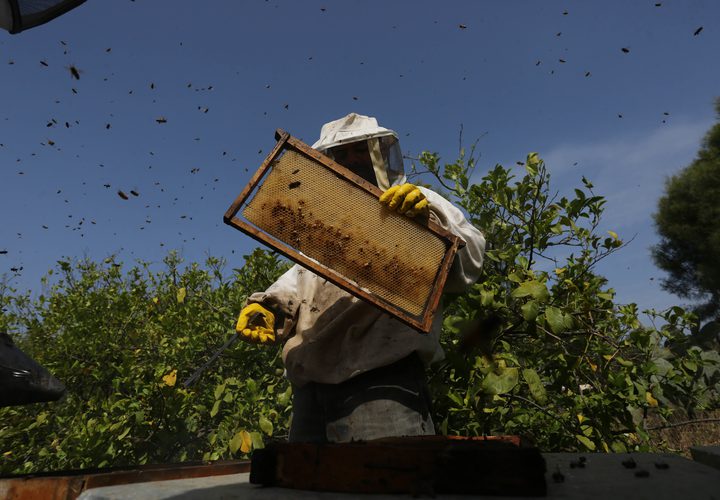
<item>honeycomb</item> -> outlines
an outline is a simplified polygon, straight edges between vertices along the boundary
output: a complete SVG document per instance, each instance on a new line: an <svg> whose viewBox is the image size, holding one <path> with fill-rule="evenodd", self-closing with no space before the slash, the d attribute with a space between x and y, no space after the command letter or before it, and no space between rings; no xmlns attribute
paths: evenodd
<svg viewBox="0 0 720 500"><path fill-rule="evenodd" d="M421 316L430 295L446 250L446 242L434 233L379 203L377 197L365 191L349 180L320 163L293 150L287 150L272 165L268 173L243 211L243 217L258 228L324 266L333 270L363 289L368 290L381 299L414 316Z"/></svg>

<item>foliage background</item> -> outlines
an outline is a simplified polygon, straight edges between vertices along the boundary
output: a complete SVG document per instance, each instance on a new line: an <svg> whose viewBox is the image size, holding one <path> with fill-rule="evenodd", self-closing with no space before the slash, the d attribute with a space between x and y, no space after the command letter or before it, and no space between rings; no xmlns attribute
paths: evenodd
<svg viewBox="0 0 720 500"><path fill-rule="evenodd" d="M714 319L713 331L706 334L710 337L720 338L720 267L717 256L720 245L720 196L720 121L708 131L695 160L687 167L667 180L664 195L658 202L658 210L654 217L656 227L660 235L660 241L653 249L653 255L656 265L668 273L668 277L662 281L663 288L681 297L695 300L693 309L701 318ZM720 120L720 97L715 103L716 117Z"/></svg>
<svg viewBox="0 0 720 500"><path fill-rule="evenodd" d="M457 161L442 166L437 154L425 152L417 159L414 170L419 182L430 177L438 190L465 210L473 223L483 230L489 243L483 276L465 294L445 297L444 345L448 358L430 371L436 427L443 434L505 433L526 435L544 450L627 451L657 449L646 430L648 416L664 419L679 411L689 415L719 406L720 355L693 344L698 318L678 307L649 315L649 324L642 324L635 304L617 304L604 278L593 271L596 264L624 247L619 234L597 234L605 202L587 179L568 196L559 196L550 189L550 176L542 160L534 152L520 168L496 166L476 181L474 152L461 151ZM54 373L68 388L67 398L55 403L0 409L0 472L11 473L131 464L243 457L269 439L286 437L290 414L291 392L284 377L278 347L264 348L238 343L188 390L180 384L232 333L235 317L249 293L266 288L288 265L271 252L258 249L246 257L246 265L227 276L223 260L209 257L205 263L184 265L174 253L168 255L159 269L143 261L126 270L116 259L60 261L44 280L44 292L36 298L16 292L7 280L0 286L0 328L12 334L19 346Z"/></svg>

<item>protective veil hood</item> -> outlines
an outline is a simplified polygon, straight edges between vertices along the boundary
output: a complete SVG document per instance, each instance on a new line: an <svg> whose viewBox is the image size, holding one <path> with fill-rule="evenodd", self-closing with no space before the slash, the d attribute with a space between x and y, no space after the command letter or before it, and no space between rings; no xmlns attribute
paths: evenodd
<svg viewBox="0 0 720 500"><path fill-rule="evenodd" d="M394 185L405 183L404 167L397 134L392 130L379 126L376 118L355 113L351 113L344 117L325 124L321 130L320 139L311 146L334 159L333 149L352 143L363 141L367 142L369 156L375 173L376 183L381 189L385 190Z"/></svg>

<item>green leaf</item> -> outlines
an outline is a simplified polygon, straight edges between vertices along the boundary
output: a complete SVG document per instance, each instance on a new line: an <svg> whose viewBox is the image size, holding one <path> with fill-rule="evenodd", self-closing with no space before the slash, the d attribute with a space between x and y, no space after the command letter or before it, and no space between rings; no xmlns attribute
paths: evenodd
<svg viewBox="0 0 720 500"><path fill-rule="evenodd" d="M553 306L548 306L545 311L545 317L553 333L557 334L565 331L565 319L563 314L561 310Z"/></svg>
<svg viewBox="0 0 720 500"><path fill-rule="evenodd" d="M480 301L482 306L484 307L488 307L494 304L494 292L492 291L484 289L480 291Z"/></svg>
<svg viewBox="0 0 720 500"><path fill-rule="evenodd" d="M519 376L518 368L514 367L508 368L500 368L498 373L492 372L488 373L482 381L480 388L483 393L493 395L509 393L518 384Z"/></svg>
<svg viewBox="0 0 720 500"><path fill-rule="evenodd" d="M448 398L452 400L454 403L460 407L464 406L464 401L457 395L454 392L450 391L447 394Z"/></svg>
<svg viewBox="0 0 720 500"><path fill-rule="evenodd" d="M627 453L627 449L625 445L622 441L616 441L618 440L611 442L611 448L614 453Z"/></svg>
<svg viewBox="0 0 720 500"><path fill-rule="evenodd" d="M521 311L524 319L529 322L533 322L536 318L538 314L539 308L538 303L533 300L526 302L521 308Z"/></svg>
<svg viewBox="0 0 720 500"><path fill-rule="evenodd" d="M178 304L179 303L183 303L186 297L186 287L182 287L177 290L176 296Z"/></svg>
<svg viewBox="0 0 720 500"><path fill-rule="evenodd" d="M528 368L522 370L523 377L527 383L530 391L533 397L538 403L543 404L547 401L547 394L543 384L538 374L535 370Z"/></svg>
<svg viewBox="0 0 720 500"><path fill-rule="evenodd" d="M669 374L673 369L673 365L667 359L659 358L652 361L655 366L657 375L663 377Z"/></svg>
<svg viewBox="0 0 720 500"><path fill-rule="evenodd" d="M595 443L584 435L579 435L579 434L575 436L578 441L584 445L587 449L591 451L595 451L596 447Z"/></svg>
<svg viewBox="0 0 720 500"><path fill-rule="evenodd" d="M222 401L220 400L216 400L211 410L210 415L212 417L214 417L218 412Z"/></svg>
<svg viewBox="0 0 720 500"><path fill-rule="evenodd" d="M546 285L535 280L522 282L511 294L513 298L519 298L529 296L541 301L546 301L549 295Z"/></svg>
<svg viewBox="0 0 720 500"><path fill-rule="evenodd" d="M250 435L251 443L253 448L256 449L260 449L264 448L264 442L262 436L259 432L251 432Z"/></svg>
<svg viewBox="0 0 720 500"><path fill-rule="evenodd" d="M226 386L225 384L221 384L215 387L214 396L215 400L219 400L221 396L225 390Z"/></svg>
<svg viewBox="0 0 720 500"><path fill-rule="evenodd" d="M623 358L619 356L617 356L613 359L617 362L622 366L628 368L634 367L634 363Z"/></svg>
<svg viewBox="0 0 720 500"><path fill-rule="evenodd" d="M628 405L626 408L630 414L634 425L637 426L641 425L644 418L644 412L642 408L634 406Z"/></svg>
<svg viewBox="0 0 720 500"><path fill-rule="evenodd" d="M443 321L443 329L452 334L456 334L460 333L460 329L458 325L463 321L463 317L459 316L446 316Z"/></svg>
<svg viewBox="0 0 720 500"><path fill-rule="evenodd" d="M260 428L263 432L269 436L273 435L273 425L271 421L264 416L260 416L258 423L259 423Z"/></svg>

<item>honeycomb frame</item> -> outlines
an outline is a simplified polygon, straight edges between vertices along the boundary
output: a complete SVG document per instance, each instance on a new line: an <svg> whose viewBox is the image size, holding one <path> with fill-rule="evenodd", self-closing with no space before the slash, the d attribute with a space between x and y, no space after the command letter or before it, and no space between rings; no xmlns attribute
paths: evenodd
<svg viewBox="0 0 720 500"><path fill-rule="evenodd" d="M397 213L376 202L383 191L282 130L276 130L277 144L226 212L224 218L225 222L359 298L371 303L422 333L429 332L451 264L458 249L465 242L429 220L419 221Z"/></svg>

